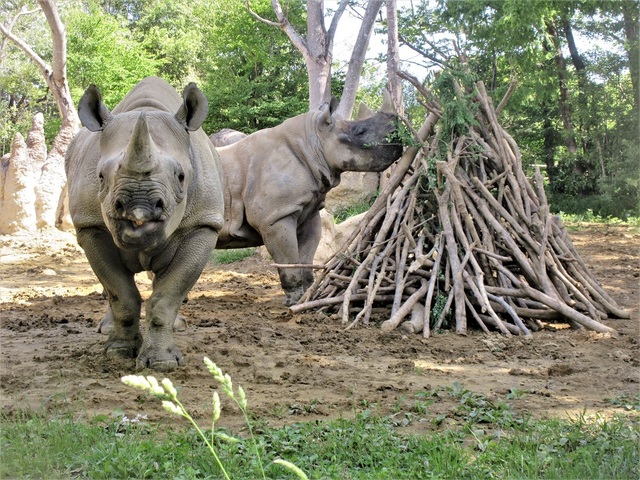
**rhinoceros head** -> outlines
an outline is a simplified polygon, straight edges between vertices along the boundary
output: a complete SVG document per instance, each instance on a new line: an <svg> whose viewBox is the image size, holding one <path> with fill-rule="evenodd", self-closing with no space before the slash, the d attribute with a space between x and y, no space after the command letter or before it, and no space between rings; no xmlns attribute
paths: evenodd
<svg viewBox="0 0 640 480"><path fill-rule="evenodd" d="M98 181L98 193L103 219L115 242L120 248L141 251L150 250L162 244L178 228L186 211L187 195L192 176L189 130L197 130L206 116L208 108L206 98L194 84L190 84L183 92L183 104L175 114L158 110L135 110L112 115L102 101L97 87L89 87L79 102L79 117L89 130L100 133L100 156L95 173Z"/></svg>
<svg viewBox="0 0 640 480"><path fill-rule="evenodd" d="M379 112L375 112L361 103L357 120L353 121L344 120L332 114L337 103L334 99L321 107L318 119L318 130L322 141L325 158L332 167L340 171L349 171L376 172L383 171L402 155L403 149L402 143L394 136L399 121L389 93L385 89L383 104Z"/></svg>

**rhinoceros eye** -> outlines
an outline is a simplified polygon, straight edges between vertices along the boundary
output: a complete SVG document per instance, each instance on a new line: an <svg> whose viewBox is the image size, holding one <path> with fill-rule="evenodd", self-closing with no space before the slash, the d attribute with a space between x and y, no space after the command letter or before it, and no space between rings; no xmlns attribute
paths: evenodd
<svg viewBox="0 0 640 480"><path fill-rule="evenodd" d="M357 136L363 135L367 130L366 126L362 124L355 124L352 129L352 133Z"/></svg>
<svg viewBox="0 0 640 480"><path fill-rule="evenodd" d="M183 168L178 167L175 173L178 180L181 186L183 184L185 179L185 175L182 169Z"/></svg>
<svg viewBox="0 0 640 480"><path fill-rule="evenodd" d="M98 178L99 178L100 183L103 183L104 181L104 176L102 172L99 172Z"/></svg>

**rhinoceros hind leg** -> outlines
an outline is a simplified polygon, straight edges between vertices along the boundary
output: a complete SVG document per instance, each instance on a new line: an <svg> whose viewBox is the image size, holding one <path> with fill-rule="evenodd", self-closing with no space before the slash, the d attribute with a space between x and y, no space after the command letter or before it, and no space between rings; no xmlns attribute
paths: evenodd
<svg viewBox="0 0 640 480"><path fill-rule="evenodd" d="M176 332L181 332L186 330L188 326L188 324L187 320L183 315L179 314L178 314L174 322L173 327L173 331Z"/></svg>
<svg viewBox="0 0 640 480"><path fill-rule="evenodd" d="M113 314L111 308L109 307L106 313L99 323L97 329L97 333L100 333L110 335L114 328L114 323Z"/></svg>

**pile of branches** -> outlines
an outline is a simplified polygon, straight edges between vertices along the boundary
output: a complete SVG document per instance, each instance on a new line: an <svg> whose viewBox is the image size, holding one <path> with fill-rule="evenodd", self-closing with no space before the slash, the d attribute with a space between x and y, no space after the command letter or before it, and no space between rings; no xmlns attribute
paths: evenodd
<svg viewBox="0 0 640 480"><path fill-rule="evenodd" d="M451 97L444 100L408 74L400 73L401 77L411 82L420 93L428 114L419 131L412 133L418 143L406 150L387 185L339 253L327 261L324 269L299 303L290 308L293 313L314 309L337 312L347 329L369 324L373 312L384 312L388 319L380 325L384 332L398 327L428 337L431 332L448 326L465 335L470 321L485 332L496 330L506 335L529 335L550 323L568 323L575 328L615 334L614 330L601 322L609 317L629 318L628 313L617 306L590 272L573 245L560 218L550 214L541 174L537 169L531 183L525 176L520 152L515 141L498 123L498 114L507 97L495 109L482 81L474 81L465 87L459 78L450 75Z"/></svg>

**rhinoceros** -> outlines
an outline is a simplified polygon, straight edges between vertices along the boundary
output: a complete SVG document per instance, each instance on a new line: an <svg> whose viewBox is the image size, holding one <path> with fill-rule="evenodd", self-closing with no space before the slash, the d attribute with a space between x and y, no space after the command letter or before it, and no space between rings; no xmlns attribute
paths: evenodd
<svg viewBox="0 0 640 480"><path fill-rule="evenodd" d="M68 180L70 214L75 228L78 242L105 291L110 306L100 325L111 332L106 344L107 356L136 357L137 369L147 367L162 371L170 370L184 363L183 355L173 340L173 327L181 303L197 280L209 258L223 224L223 197L218 154L201 127L208 111L207 99L194 83L188 84L181 97L168 83L158 77L149 77L137 84L111 112L103 103L98 89L94 85L88 88L79 102L78 113L84 127L73 139L66 154L65 168ZM134 273L143 271L154 272L153 291L146 303L146 331L143 337L140 330L141 296L134 281Z"/></svg>
<svg viewBox="0 0 640 480"><path fill-rule="evenodd" d="M402 144L392 140L398 119L389 96L387 91L381 111L376 113L361 105L358 121L344 120L333 114L337 103L334 98L319 109L288 119L278 126L258 131L230 145L218 148L224 180L225 211L223 228L220 233L216 248L223 249L265 245L276 264L311 264L321 236L320 211L323 207L327 192L339 184L341 173L347 171L383 171L402 155ZM288 306L295 304L314 280L311 268L279 268L278 273L285 296L284 304Z"/></svg>
<svg viewBox="0 0 640 480"><path fill-rule="evenodd" d="M229 145L238 141L246 137L248 134L232 129L228 128L224 128L219 131L209 136L210 141L212 142L215 147L221 147Z"/></svg>

